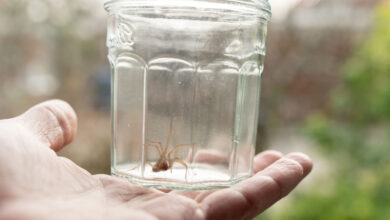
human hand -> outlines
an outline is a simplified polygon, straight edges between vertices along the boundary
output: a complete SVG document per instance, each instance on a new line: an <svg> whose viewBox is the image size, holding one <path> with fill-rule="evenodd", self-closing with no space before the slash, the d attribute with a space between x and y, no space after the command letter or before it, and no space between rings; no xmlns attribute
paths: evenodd
<svg viewBox="0 0 390 220"><path fill-rule="evenodd" d="M73 140L77 127L77 119L75 113L69 105L61 101L56 100L46 102L32 108L22 115L15 118L0 121L0 219L251 219L288 194L310 171L312 167L312 162L306 155L295 153L283 156L279 152L269 151L261 153L255 157L254 164L255 175L229 188L213 191L184 192L180 191L163 192L156 189L145 188L134 185L125 180L105 175L92 175L66 158L57 156L56 153Z"/></svg>

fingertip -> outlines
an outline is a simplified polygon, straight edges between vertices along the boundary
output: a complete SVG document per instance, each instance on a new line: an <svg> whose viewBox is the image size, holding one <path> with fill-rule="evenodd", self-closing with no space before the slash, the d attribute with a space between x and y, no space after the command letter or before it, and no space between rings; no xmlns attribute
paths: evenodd
<svg viewBox="0 0 390 220"><path fill-rule="evenodd" d="M305 154L298 152L294 152L285 156L285 158L287 158L292 159L296 161L301 165L303 170L303 174L304 176L308 175L311 171L313 167L313 162L309 156Z"/></svg>
<svg viewBox="0 0 390 220"><path fill-rule="evenodd" d="M283 155L281 152L273 150L267 150L255 156L254 161L254 173L256 173L264 169L276 161L283 157Z"/></svg>
<svg viewBox="0 0 390 220"><path fill-rule="evenodd" d="M267 150L265 151L264 151L256 155L256 157L268 156L268 155L272 156L279 157L279 158L283 156L283 155L280 151L272 150Z"/></svg>
<svg viewBox="0 0 390 220"><path fill-rule="evenodd" d="M61 149L64 146L68 144L73 140L75 135L77 131L77 117L75 112L71 106L66 102L61 100L55 99L42 103L42 107L51 112L54 116L57 122L59 127L62 131L62 137L63 141L56 140L57 137L53 137L53 142L55 143L52 148L57 151Z"/></svg>
<svg viewBox="0 0 390 220"><path fill-rule="evenodd" d="M273 164L262 171L256 174L256 176L267 176L274 180L279 189L277 190L280 192L280 196L283 197L289 193L305 176L305 171L303 165L298 161L293 158L291 158L284 156Z"/></svg>
<svg viewBox="0 0 390 220"><path fill-rule="evenodd" d="M75 112L71 106L67 103L61 100L50 100L37 105L28 110L27 112L20 116L24 125L29 129L35 133L41 138L48 142L53 150L58 151L68 144L73 140L75 135L77 131L77 117Z"/></svg>

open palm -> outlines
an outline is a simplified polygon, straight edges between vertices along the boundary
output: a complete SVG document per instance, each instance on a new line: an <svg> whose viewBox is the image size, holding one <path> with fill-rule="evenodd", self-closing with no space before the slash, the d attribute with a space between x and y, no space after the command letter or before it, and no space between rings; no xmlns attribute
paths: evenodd
<svg viewBox="0 0 390 220"><path fill-rule="evenodd" d="M118 178L105 175L92 175L66 158L57 156L56 152L72 141L77 129L77 121L75 113L69 105L62 101L55 100L40 104L18 117L0 121L0 219L250 219L262 212L290 192L311 170L312 164L308 157L299 153L295 153L284 156L277 152L271 151L264 152L256 156L254 164L256 175L229 188L216 191L183 192L179 191L163 192L159 190L140 187Z"/></svg>

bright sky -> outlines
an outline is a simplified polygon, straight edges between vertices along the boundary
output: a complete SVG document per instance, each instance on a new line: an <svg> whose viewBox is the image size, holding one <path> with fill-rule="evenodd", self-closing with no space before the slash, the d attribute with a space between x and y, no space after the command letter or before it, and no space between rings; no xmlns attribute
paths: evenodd
<svg viewBox="0 0 390 220"><path fill-rule="evenodd" d="M283 20L291 8L293 7L301 1L303 0L269 0L270 5L271 3L272 11L272 19L278 21Z"/></svg>

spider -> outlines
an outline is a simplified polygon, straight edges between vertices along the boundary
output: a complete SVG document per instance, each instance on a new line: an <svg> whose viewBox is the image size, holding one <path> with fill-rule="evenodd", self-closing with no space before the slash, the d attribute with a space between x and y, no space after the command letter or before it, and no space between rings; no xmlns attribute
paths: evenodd
<svg viewBox="0 0 390 220"><path fill-rule="evenodd" d="M168 152L169 144L171 140L173 129L173 118L171 118L170 123L170 128L168 138L165 146L163 147L161 142L148 141L148 143L144 145L153 147L158 151L159 155L159 159L155 163L154 165L149 162L146 163L152 166L152 171L155 172L166 171L170 169L172 173L172 170L174 163L179 163L184 166L186 170L185 175L186 180L187 178L187 171L188 167L186 163L184 161L177 157L173 158L171 157L176 151L182 147L189 146L194 146L194 144L182 144L175 146L172 150Z"/></svg>

